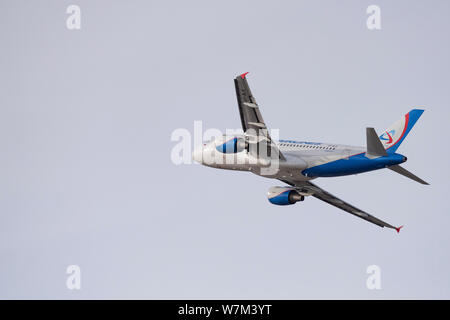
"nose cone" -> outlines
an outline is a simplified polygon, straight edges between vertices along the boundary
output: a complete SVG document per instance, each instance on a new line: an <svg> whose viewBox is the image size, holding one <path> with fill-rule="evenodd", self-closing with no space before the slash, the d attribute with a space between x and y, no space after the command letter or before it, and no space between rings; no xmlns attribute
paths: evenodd
<svg viewBox="0 0 450 320"><path fill-rule="evenodd" d="M201 165L203 162L203 147L200 146L200 147L195 148L192 154L192 159L196 162L200 163Z"/></svg>

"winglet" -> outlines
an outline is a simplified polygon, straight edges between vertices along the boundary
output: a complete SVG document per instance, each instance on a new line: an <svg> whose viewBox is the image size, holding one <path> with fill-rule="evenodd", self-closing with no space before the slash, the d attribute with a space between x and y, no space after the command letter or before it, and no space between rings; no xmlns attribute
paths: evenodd
<svg viewBox="0 0 450 320"><path fill-rule="evenodd" d="M397 228L394 229L397 231L398 234L403 227L403 225Z"/></svg>
<svg viewBox="0 0 450 320"><path fill-rule="evenodd" d="M245 79L245 76L250 72L246 72L242 74L239 76L243 79Z"/></svg>

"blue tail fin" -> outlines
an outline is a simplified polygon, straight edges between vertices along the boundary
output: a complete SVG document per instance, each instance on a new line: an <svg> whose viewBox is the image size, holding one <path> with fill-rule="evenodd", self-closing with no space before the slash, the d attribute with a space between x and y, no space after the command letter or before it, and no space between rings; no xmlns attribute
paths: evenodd
<svg viewBox="0 0 450 320"><path fill-rule="evenodd" d="M406 137L410 131L425 110L417 109L413 109L402 118L389 127L381 134L380 139L387 152L395 152Z"/></svg>

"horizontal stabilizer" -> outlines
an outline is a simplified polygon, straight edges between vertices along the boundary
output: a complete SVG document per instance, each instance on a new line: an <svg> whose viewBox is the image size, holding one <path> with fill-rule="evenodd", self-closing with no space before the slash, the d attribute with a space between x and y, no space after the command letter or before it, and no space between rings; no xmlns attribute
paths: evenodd
<svg viewBox="0 0 450 320"><path fill-rule="evenodd" d="M387 156L387 153L376 132L373 128L366 128L366 132L367 150L366 155L368 158L372 158L384 156Z"/></svg>
<svg viewBox="0 0 450 320"><path fill-rule="evenodd" d="M429 184L415 175L399 165L392 165L394 166L389 166L388 168L402 175L420 183L425 185L429 185Z"/></svg>

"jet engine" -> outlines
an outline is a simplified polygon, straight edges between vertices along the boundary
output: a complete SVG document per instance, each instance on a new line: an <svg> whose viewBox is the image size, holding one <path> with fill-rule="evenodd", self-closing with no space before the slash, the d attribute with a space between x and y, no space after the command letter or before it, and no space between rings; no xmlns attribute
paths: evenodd
<svg viewBox="0 0 450 320"><path fill-rule="evenodd" d="M290 205L295 203L299 201L303 201L304 200L304 196L298 193L294 188L284 187L271 187L268 192L268 199L270 203L277 205Z"/></svg>

